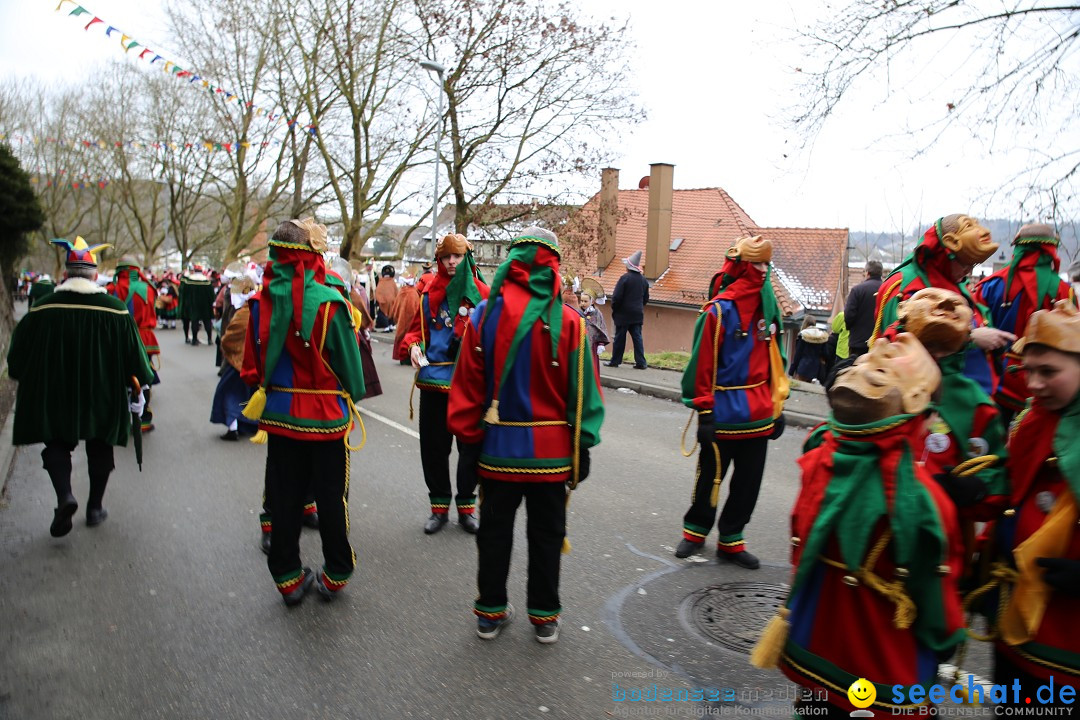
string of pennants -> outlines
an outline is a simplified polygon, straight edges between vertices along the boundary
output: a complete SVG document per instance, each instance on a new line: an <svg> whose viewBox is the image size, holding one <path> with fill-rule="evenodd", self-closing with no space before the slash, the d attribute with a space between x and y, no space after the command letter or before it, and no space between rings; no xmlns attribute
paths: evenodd
<svg viewBox="0 0 1080 720"><path fill-rule="evenodd" d="M34 175L29 178L32 185L43 185L47 188L52 187L65 187L69 186L73 189L103 189L109 184L109 180L103 177L95 179L88 175L83 178L75 180L63 179L59 177L45 177ZM59 174L63 174L62 170Z"/></svg>
<svg viewBox="0 0 1080 720"><path fill-rule="evenodd" d="M122 148L156 150L167 149L172 150L202 148L209 152L223 151L230 153L239 148L266 147L281 145L281 140L277 139L256 143L245 141L223 142L216 141L176 142L111 141L99 140L63 140L51 137L43 137L35 135L7 134L0 132L0 141L9 140L22 144L27 142L37 145L42 142L53 143L73 148Z"/></svg>
<svg viewBox="0 0 1080 720"><path fill-rule="evenodd" d="M153 66L160 61L164 72L174 75L178 79L184 79L194 88L198 82L200 87L215 96L221 95L226 103L235 102L241 107L253 112L257 116L266 115L268 121L278 124L285 122L291 130L298 124L299 116L295 117L291 120L281 113L273 113L249 100L245 100L237 94L216 86L192 71L183 69L176 63L167 59L123 32L118 28L106 22L86 8L72 0L60 0L55 9L58 13L67 2L75 6L67 15L78 18L83 15L89 15L92 19L83 27L84 31L89 31L91 27L99 24L105 28L105 37L109 39L114 31L120 35L119 44L126 54L133 49L141 47L137 60L149 59L149 65ZM302 127L314 136L318 128L314 123Z"/></svg>

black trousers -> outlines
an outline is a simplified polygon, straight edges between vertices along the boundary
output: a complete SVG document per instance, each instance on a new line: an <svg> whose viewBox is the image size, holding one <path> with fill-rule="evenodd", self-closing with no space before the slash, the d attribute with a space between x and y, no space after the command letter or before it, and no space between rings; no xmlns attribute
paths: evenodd
<svg viewBox="0 0 1080 720"><path fill-rule="evenodd" d="M268 454L264 475L264 486L262 504L262 512L260 516L260 524L263 532L271 532L273 511L271 497L271 483L270 476L274 469ZM317 512L317 504L315 500L310 481L307 476L302 476L296 480L303 483L305 489L304 494L304 515Z"/></svg>
<svg viewBox="0 0 1080 720"><path fill-rule="evenodd" d="M559 584L561 553L566 527L566 491L563 482L511 482L482 480L481 520L477 538L478 558L478 605L499 608L508 603L506 584L510 566L516 512L524 497L526 507L528 554L527 608L531 617L539 621L555 619L560 611Z"/></svg>
<svg viewBox="0 0 1080 720"><path fill-rule="evenodd" d="M207 339L207 344L211 344L213 339L212 336L212 321L208 318L191 320L186 318L182 320L183 331L186 341L189 335L189 330L192 331L191 337L194 342L198 343L198 335L200 324L205 328Z"/></svg>
<svg viewBox="0 0 1080 720"><path fill-rule="evenodd" d="M717 523L717 527L722 543L726 537L741 535L743 529L750 520L758 498L766 460L768 438L759 438L721 441L714 443L719 449L721 460L721 477L727 474L729 466L734 466L729 485L729 494ZM716 511L710 501L716 470L715 454L712 445L701 447L691 506L684 517L684 526L691 525L702 529L706 534L712 526Z"/></svg>
<svg viewBox="0 0 1080 720"><path fill-rule="evenodd" d="M1007 686L1007 699L1004 705L1013 706L1026 706L1024 699L1030 697L1032 706L1036 705L1038 689L1049 685L1049 681L1034 675L1015 664L1012 659L995 646L993 657L993 684ZM1047 697L1048 690L1044 689L1042 699L1050 701L1045 704L1040 703L1040 707L1072 707L1061 702L1060 687L1074 687L1074 691L1080 689L1073 686L1062 675L1054 675L1053 698ZM1017 695L1018 702L1014 702L1014 681L1019 681L1020 689Z"/></svg>
<svg viewBox="0 0 1080 720"><path fill-rule="evenodd" d="M294 575L302 568L299 545L305 501L309 488L317 501L320 518L319 529L323 550L325 572L341 579L348 578L355 566L355 556L348 539L349 524L347 499L350 467L349 453L342 440L312 441L294 439L270 434L268 441L267 467L268 491L267 498L273 510L273 517L268 567L277 582Z"/></svg>
<svg viewBox="0 0 1080 720"><path fill-rule="evenodd" d="M419 405L419 429L421 462L433 512L442 514L448 511L452 491L450 479L449 459L454 439L447 427L448 393L421 390ZM472 513L475 503L475 492L477 483L476 468L459 461L456 472L457 493L455 497L459 512Z"/></svg>
<svg viewBox="0 0 1080 720"><path fill-rule="evenodd" d="M85 440L90 488L86 509L100 509L108 479L114 467L113 447L105 441L93 439ZM72 466L71 455L77 444L59 440L47 442L41 453L44 467L48 473L58 500L58 505L71 495L71 476Z"/></svg>
<svg viewBox="0 0 1080 720"><path fill-rule="evenodd" d="M646 367L647 363L643 344L641 323L631 325L617 325L615 337L613 342L611 364L618 365L623 362L626 342L626 336L629 331L633 345L635 366L640 367Z"/></svg>

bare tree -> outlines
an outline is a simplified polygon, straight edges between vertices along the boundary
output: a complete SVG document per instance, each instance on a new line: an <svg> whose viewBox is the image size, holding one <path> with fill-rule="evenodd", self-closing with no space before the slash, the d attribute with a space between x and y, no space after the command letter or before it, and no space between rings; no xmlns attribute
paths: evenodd
<svg viewBox="0 0 1080 720"><path fill-rule="evenodd" d="M913 139L913 154L919 154L940 143L949 130L960 130L982 142L986 153L1001 155L1019 150L1027 153L1027 170L1018 172L1004 187L989 189L986 200L1012 204L1020 217L1056 220L1080 210L1075 190L1080 161L1076 105L1078 78L1077 43L1080 5L1018 0L984 3L967 0L849 0L801 33L807 45L801 97L791 119L809 141L855 92L877 84L890 92L903 88L933 99L939 109L912 126L898 130ZM882 134L896 130L883 125Z"/></svg>
<svg viewBox="0 0 1080 720"><path fill-rule="evenodd" d="M499 202L557 201L563 194L567 173L592 175L606 161L611 137L641 119L642 114L628 85L626 59L632 51L625 25L592 24L568 3L559 3L550 14L542 3L525 0L415 0L419 42L426 57L449 65L443 86L447 102L446 117L450 151L443 158L456 211L455 223L458 233L485 216L485 208Z"/></svg>
<svg viewBox="0 0 1080 720"><path fill-rule="evenodd" d="M403 186L430 131L420 119L410 101L410 83L415 82L417 52L410 36L399 24L403 0L293 0L285 6L292 19L292 41L281 64L290 71L290 81L303 105L303 113L317 121L317 131L309 134L315 156L322 162L319 174L327 179L326 206L336 211L343 235L340 254L347 258L369 238L376 235L391 213L412 202L420 190Z"/></svg>
<svg viewBox="0 0 1080 720"><path fill-rule="evenodd" d="M280 97L274 113L262 114L258 103L277 88L276 77L281 70L272 63L278 36L274 24L266 19L272 7L268 0L195 0L182 6L173 6L170 16L173 32L184 44L186 51L207 82L224 84L209 90L205 97L214 99L205 106L221 128L222 136L210 141L222 144L224 152L212 153L211 179L218 188L230 190L215 195L227 220L224 244L225 259L233 258L264 230L267 218L286 190L296 166L289 162L289 143L281 141L281 135L289 130L273 118L283 112Z"/></svg>

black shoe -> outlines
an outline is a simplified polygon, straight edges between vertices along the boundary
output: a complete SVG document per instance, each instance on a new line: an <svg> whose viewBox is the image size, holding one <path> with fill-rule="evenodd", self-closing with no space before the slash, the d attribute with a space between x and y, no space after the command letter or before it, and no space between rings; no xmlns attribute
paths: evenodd
<svg viewBox="0 0 1080 720"><path fill-rule="evenodd" d="M470 534L476 534L479 528L479 522L474 514L459 514L459 524L464 531Z"/></svg>
<svg viewBox="0 0 1080 720"><path fill-rule="evenodd" d="M506 615L502 620L491 620L484 618L478 618L477 633L478 637L484 640L494 640L511 621L514 616L514 606L507 604Z"/></svg>
<svg viewBox="0 0 1080 720"><path fill-rule="evenodd" d="M760 562L756 556L745 550L737 553L726 553L718 550L717 555L720 560L732 563L749 570L755 570L760 568Z"/></svg>
<svg viewBox="0 0 1080 720"><path fill-rule="evenodd" d="M553 644L558 640L559 634L559 625L558 621L553 621L534 626L534 630L537 641L543 644Z"/></svg>
<svg viewBox="0 0 1080 720"><path fill-rule="evenodd" d="M199 342L197 339L193 339L190 344L193 346L197 346L201 344Z"/></svg>
<svg viewBox="0 0 1080 720"><path fill-rule="evenodd" d="M319 521L318 512L303 515L302 522L303 526L312 529L319 529Z"/></svg>
<svg viewBox="0 0 1080 720"><path fill-rule="evenodd" d="M704 543L694 543L684 538L677 547L674 554L678 558L686 558L700 551Z"/></svg>
<svg viewBox="0 0 1080 720"><path fill-rule="evenodd" d="M634 369L643 370L648 368L648 366L646 365L634 365L633 367Z"/></svg>
<svg viewBox="0 0 1080 720"><path fill-rule="evenodd" d="M191 344L190 339L187 337L185 337L184 340L185 344Z"/></svg>
<svg viewBox="0 0 1080 720"><path fill-rule="evenodd" d="M260 540L260 548L263 553L267 555L271 554L270 553L271 541L271 532L262 532Z"/></svg>
<svg viewBox="0 0 1080 720"><path fill-rule="evenodd" d="M86 523L88 527L94 527L99 525L107 519L109 513L103 508L87 508Z"/></svg>
<svg viewBox="0 0 1080 720"><path fill-rule="evenodd" d="M615 368L619 367L619 363L610 362L605 363L606 368L607 367Z"/></svg>
<svg viewBox="0 0 1080 720"><path fill-rule="evenodd" d="M313 584L315 579L314 574L310 568L306 567L302 569L303 575L301 585L289 593L281 595L286 606L293 607L301 603L304 597Z"/></svg>
<svg viewBox="0 0 1080 720"><path fill-rule="evenodd" d="M447 514L432 513L432 514L425 523L423 530L425 534L433 534L439 532L447 524L448 520Z"/></svg>
<svg viewBox="0 0 1080 720"><path fill-rule="evenodd" d="M239 439L238 431L231 429L224 434L219 438L226 441L238 441Z"/></svg>
<svg viewBox="0 0 1080 720"><path fill-rule="evenodd" d="M78 504L74 497L70 495L54 510L54 519L50 527L50 533L52 537L62 537L69 533L72 529L72 518L78 509Z"/></svg>

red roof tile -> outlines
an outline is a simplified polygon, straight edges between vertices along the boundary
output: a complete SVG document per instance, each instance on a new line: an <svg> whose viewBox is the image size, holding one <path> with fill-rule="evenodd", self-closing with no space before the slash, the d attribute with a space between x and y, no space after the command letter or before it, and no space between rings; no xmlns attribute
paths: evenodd
<svg viewBox="0 0 1080 720"><path fill-rule="evenodd" d="M650 294L651 301L696 306L706 302L709 281L721 267L724 253L735 239L749 234L761 234L774 241L774 261L777 295L786 316L804 307L825 312L832 309L834 296L840 291L848 238L847 229L761 228L722 188L691 189L673 192L671 239L683 238L679 249L669 252L669 268L651 285ZM626 269L622 260L638 250L645 251L648 207L648 190L619 190L615 259L596 275L609 293ZM589 274L595 267L597 226L599 199L598 193L571 219L563 232L564 264L581 274Z"/></svg>

